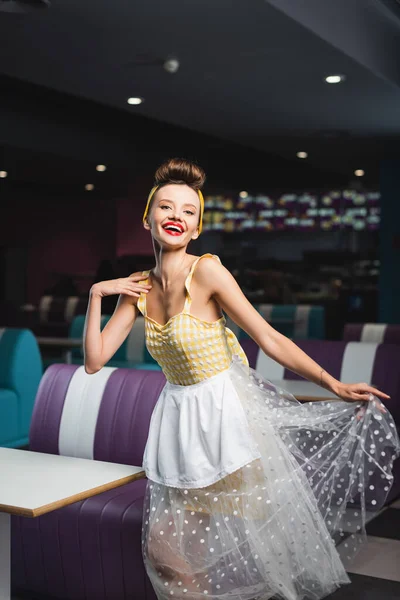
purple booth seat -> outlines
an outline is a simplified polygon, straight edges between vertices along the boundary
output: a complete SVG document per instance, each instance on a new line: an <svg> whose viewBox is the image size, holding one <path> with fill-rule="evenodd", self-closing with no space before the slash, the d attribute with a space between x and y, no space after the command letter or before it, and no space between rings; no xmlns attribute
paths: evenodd
<svg viewBox="0 0 400 600"><path fill-rule="evenodd" d="M395 421L398 429L400 428L400 345L354 342L317 340L293 340L299 347L333 376L340 381L357 383L362 381L375 386L391 396L390 400L385 402ZM271 359L266 359L264 354L252 339L245 339L240 342L248 358L250 366L255 369L266 379L277 380L302 380L303 378L290 370L283 367ZM396 459L393 466L394 483L386 500L387 504L400 495L400 459Z"/></svg>
<svg viewBox="0 0 400 600"><path fill-rule="evenodd" d="M343 335L343 341L354 341L369 342L399 344L400 346L400 324L368 323L350 323L345 325Z"/></svg>
<svg viewBox="0 0 400 600"><path fill-rule="evenodd" d="M33 519L12 516L12 587L14 594L45 599L82 600L155 600L155 595L144 569L141 552L142 511L146 480L139 480ZM133 465L141 465L152 411L166 380L162 372L112 368L106 367L94 375L85 374L83 367L71 365L53 365L44 373L36 398L30 432L30 450L40 452L73 456Z"/></svg>

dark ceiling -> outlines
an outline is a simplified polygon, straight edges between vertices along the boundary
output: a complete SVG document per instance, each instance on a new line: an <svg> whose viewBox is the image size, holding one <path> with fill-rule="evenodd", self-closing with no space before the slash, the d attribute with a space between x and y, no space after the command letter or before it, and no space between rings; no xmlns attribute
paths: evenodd
<svg viewBox="0 0 400 600"><path fill-rule="evenodd" d="M23 15L0 13L0 71L5 81L27 86L19 89L19 99L29 111L30 90L42 88L55 95L46 98L62 98L60 93L86 101L85 106L101 106L128 124L131 113L244 146L259 152L283 157L350 180L354 169L364 168L371 181L376 181L380 158L396 154L400 132L400 72L398 60L400 48L400 19L385 0L183 0L134 2L130 0L54 0L51 9ZM8 135L0 133L0 144L24 146L21 132L9 127ZM181 66L176 74L168 74L161 63L169 57L178 57ZM328 85L323 77L337 73L346 75L345 83ZM129 96L141 96L146 100L141 106L130 106L125 102ZM45 152L39 134L34 134L38 144L31 143L30 151ZM306 162L294 157L299 149L310 153ZM83 161L78 147L75 157L65 150L68 160ZM165 139L159 141L167 153L169 149ZM215 141L217 154L225 149ZM96 123L101 131L105 119ZM172 129L166 128L165 135L172 135Z"/></svg>

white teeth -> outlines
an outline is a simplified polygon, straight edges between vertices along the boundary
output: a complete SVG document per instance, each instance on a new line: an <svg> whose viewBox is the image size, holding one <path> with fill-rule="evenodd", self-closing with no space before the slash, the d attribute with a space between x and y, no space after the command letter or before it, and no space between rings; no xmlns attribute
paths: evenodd
<svg viewBox="0 0 400 600"><path fill-rule="evenodd" d="M176 231L180 233L183 231L178 227L174 226L166 226L165 229L167 230Z"/></svg>

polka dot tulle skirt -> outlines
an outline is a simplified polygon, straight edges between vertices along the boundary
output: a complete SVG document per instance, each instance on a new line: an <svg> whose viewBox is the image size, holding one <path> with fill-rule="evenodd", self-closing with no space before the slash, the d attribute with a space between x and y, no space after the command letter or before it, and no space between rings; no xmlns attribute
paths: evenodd
<svg viewBox="0 0 400 600"><path fill-rule="evenodd" d="M159 599L266 600L270 598L292 600L325 598L339 586L351 582L345 570L366 538L365 525L369 512L381 509L392 483L392 464L400 450L399 438L390 412L380 412L378 399L367 403L347 403L341 400L301 403L286 391L275 386L236 360L229 370L229 378L234 388L227 386L233 411L239 401L252 446L252 457L248 463L226 474L210 484L196 486L192 477L190 485L169 485L148 478L143 514L142 551L147 572ZM203 438L210 433L202 430ZM186 395L192 386L186 386Z"/></svg>

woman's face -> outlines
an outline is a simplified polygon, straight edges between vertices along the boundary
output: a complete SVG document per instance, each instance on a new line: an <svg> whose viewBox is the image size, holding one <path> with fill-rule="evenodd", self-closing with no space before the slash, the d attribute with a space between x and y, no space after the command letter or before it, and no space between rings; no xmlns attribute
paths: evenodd
<svg viewBox="0 0 400 600"><path fill-rule="evenodd" d="M187 246L191 239L197 239L198 235L198 227L200 215L200 202L198 194L192 189L186 185L180 184L168 184L157 190L152 200L151 207L147 221L144 224L145 228L151 231L152 236L162 245L172 245L175 247Z"/></svg>

